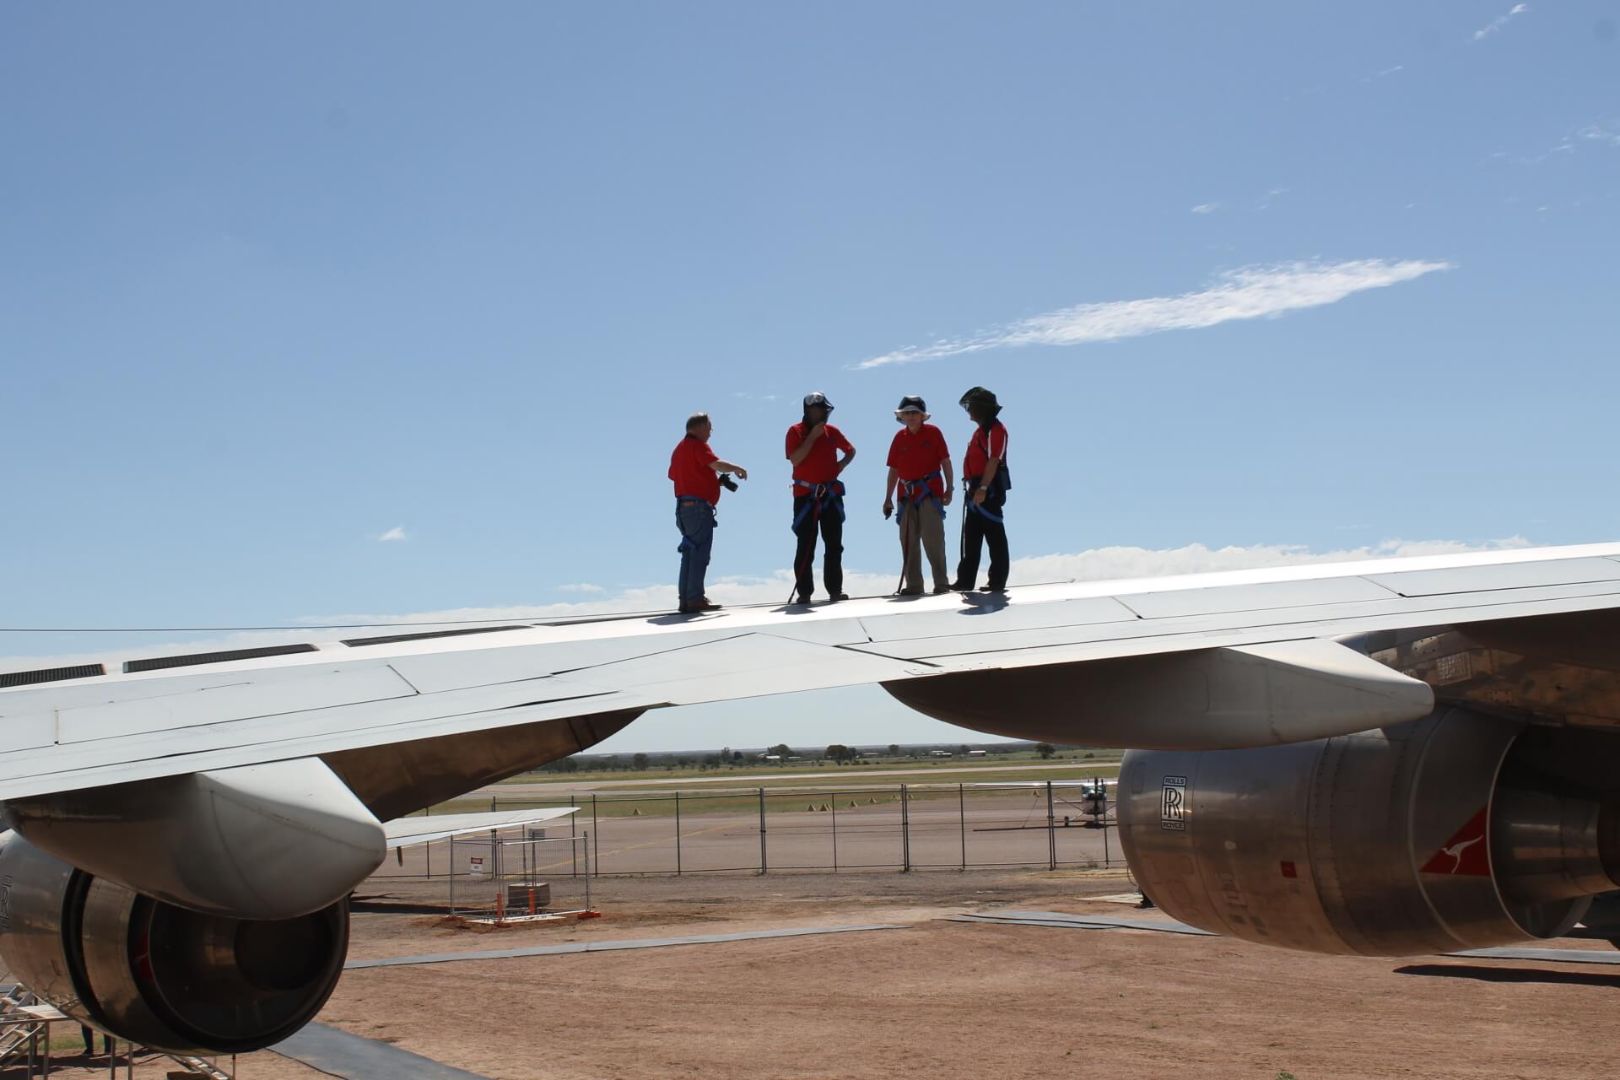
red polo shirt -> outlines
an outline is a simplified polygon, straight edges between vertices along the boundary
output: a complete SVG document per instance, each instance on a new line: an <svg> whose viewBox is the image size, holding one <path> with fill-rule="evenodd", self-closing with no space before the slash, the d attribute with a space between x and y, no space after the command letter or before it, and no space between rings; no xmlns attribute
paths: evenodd
<svg viewBox="0 0 1620 1080"><path fill-rule="evenodd" d="M838 478L837 452L853 453L852 446L837 427L827 424L823 433L792 472L793 479L813 485L830 483ZM790 458L801 445L809 427L801 421L786 430L786 455Z"/></svg>
<svg viewBox="0 0 1620 1080"><path fill-rule="evenodd" d="M1004 463L1006 458L1008 435L1006 427L999 420L993 421L988 431L982 427L975 429L964 459L963 474L964 478L982 477L990 459L994 458Z"/></svg>
<svg viewBox="0 0 1620 1080"><path fill-rule="evenodd" d="M717 505L721 490L718 474L710 466L717 458L706 442L692 435L686 435L675 448L672 454L668 475L673 482L676 497L695 497Z"/></svg>
<svg viewBox="0 0 1620 1080"><path fill-rule="evenodd" d="M942 463L949 458L948 448L942 432L932 424L923 423L915 435L904 426L895 434L886 463L895 469L900 480L914 481L941 471ZM936 496L943 496L945 489L942 476L935 476L928 485Z"/></svg>

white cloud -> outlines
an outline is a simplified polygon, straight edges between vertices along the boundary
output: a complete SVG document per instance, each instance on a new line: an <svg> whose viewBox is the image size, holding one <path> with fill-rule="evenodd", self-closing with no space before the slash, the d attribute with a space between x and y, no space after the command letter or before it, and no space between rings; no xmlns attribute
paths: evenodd
<svg viewBox="0 0 1620 1080"><path fill-rule="evenodd" d="M402 526L396 526L375 537L380 542L398 542L407 540L408 538L405 528Z"/></svg>
<svg viewBox="0 0 1620 1080"><path fill-rule="evenodd" d="M1475 31L1472 36L1473 40L1479 41L1499 32L1514 18L1529 11L1531 7L1526 3L1517 3L1505 14L1494 19L1485 26Z"/></svg>
<svg viewBox="0 0 1620 1080"><path fill-rule="evenodd" d="M309 617L301 627L239 632L202 639L177 638L107 650L56 655L0 657L0 671L86 663L129 656L159 656L169 652L193 652L243 648L290 642L322 642L372 633L394 633L403 625L426 630L478 623L518 623L627 612L667 613L676 606L675 588L668 585L649 585L612 591L586 584L591 600L547 604L455 609L403 614L353 614ZM1015 559L1010 573L1014 585L1074 581L1135 579L1254 568L1524 548L1532 545L1522 536L1481 542L1449 540L1392 540L1357 547L1314 550L1301 545L1269 544L1212 548L1198 543L1167 549L1115 546ZM785 569L765 578L723 578L709 581L708 594L723 605L782 604L793 590L792 571ZM845 587L852 596L889 595L897 584L892 572L846 571Z"/></svg>
<svg viewBox="0 0 1620 1080"><path fill-rule="evenodd" d="M1389 77L1405 70L1405 65L1397 64L1379 70L1362 77L1361 82L1365 83L1369 83Z"/></svg>
<svg viewBox="0 0 1620 1080"><path fill-rule="evenodd" d="M596 584L588 583L574 583L557 586L556 591L569 594L597 595L607 592L604 587Z"/></svg>
<svg viewBox="0 0 1620 1080"><path fill-rule="evenodd" d="M1197 204L1190 208L1190 212L1195 214L1206 215L1215 212L1220 208L1220 204L1216 202Z"/></svg>
<svg viewBox="0 0 1620 1080"><path fill-rule="evenodd" d="M1254 208L1262 211L1268 209L1276 202L1278 198L1288 193L1290 189L1285 187L1275 187L1270 189L1264 194Z"/></svg>
<svg viewBox="0 0 1620 1080"><path fill-rule="evenodd" d="M1299 262L1267 267L1251 267L1223 273L1209 288L1180 295L1084 304L1040 315L972 336L939 340L927 345L908 347L862 361L854 367L864 369L971 353L994 348L1040 345L1074 345L1113 341L1174 330L1204 328L1231 321L1274 316L1291 311L1332 304L1358 292L1408 281L1454 265L1443 261L1369 259L1335 263Z"/></svg>
<svg viewBox="0 0 1620 1080"><path fill-rule="evenodd" d="M1592 124L1582 129L1577 133L1581 139L1620 148L1620 131L1616 131L1601 124ZM1558 149L1573 149L1566 139L1566 144Z"/></svg>

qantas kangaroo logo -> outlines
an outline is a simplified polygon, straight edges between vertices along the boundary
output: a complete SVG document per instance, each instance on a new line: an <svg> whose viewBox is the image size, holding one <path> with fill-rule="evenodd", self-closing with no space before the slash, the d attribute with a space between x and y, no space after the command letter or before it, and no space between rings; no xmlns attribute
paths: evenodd
<svg viewBox="0 0 1620 1080"><path fill-rule="evenodd" d="M1486 809L1482 808L1419 868L1424 873L1458 876L1490 876L1488 850L1484 842L1487 835Z"/></svg>

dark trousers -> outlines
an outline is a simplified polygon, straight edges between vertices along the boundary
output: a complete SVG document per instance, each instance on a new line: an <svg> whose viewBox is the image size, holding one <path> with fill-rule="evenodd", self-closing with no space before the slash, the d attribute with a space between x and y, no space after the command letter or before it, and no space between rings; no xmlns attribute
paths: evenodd
<svg viewBox="0 0 1620 1080"><path fill-rule="evenodd" d="M824 558L823 581L830 596L836 597L842 594L843 573L841 563L843 514L840 500L830 500L817 507L815 496L801 495L794 498L794 532L797 538L797 548L794 562L797 594L801 596L808 596L814 593L814 558L818 532L823 542Z"/></svg>
<svg viewBox="0 0 1620 1080"><path fill-rule="evenodd" d="M971 589L976 586L982 545L987 544L989 549L987 589L1005 588L1009 573L1009 551L1004 522L992 520L971 505L972 499L970 494L964 504L960 561L955 582L960 588ZM1000 518L1004 514L1006 491L992 490L987 493L981 509ZM969 478L969 492L977 485L978 478Z"/></svg>

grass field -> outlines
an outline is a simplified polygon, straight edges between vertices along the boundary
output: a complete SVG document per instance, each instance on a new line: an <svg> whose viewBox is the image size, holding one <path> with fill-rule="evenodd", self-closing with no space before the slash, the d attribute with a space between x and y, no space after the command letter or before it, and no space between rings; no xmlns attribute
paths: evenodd
<svg viewBox="0 0 1620 1080"><path fill-rule="evenodd" d="M864 758L857 764L842 765L813 759L772 764L751 760L738 764L714 767L696 765L651 767L643 770L617 769L582 769L574 772L538 771L521 774L499 782L503 784L539 784L552 783L568 786L586 782L647 780L667 781L684 777L699 778L709 782L727 775L752 778L776 771L794 774L814 773L858 778L863 772L903 770L925 773L949 773L970 764L975 769L1003 766L1048 765L1055 769L1103 763L1118 763L1122 752L1117 750L1065 751L1045 760L1032 750L991 755L981 758L914 758L909 756Z"/></svg>
<svg viewBox="0 0 1620 1080"><path fill-rule="evenodd" d="M875 776L860 768L836 767L802 770L818 774L814 779L794 778L772 779L761 770L738 769L736 786L711 780L727 770L688 771L694 777L706 777L712 781L679 791L679 798L668 782L673 776L661 771L640 778L663 782L649 787L625 786L594 793L565 790L583 777L579 773L557 778L559 790L556 796L532 793L496 795L498 809L573 805L594 809L597 817L662 816L685 815L734 814L759 807L759 789L764 789L769 814L828 804L844 810L898 802L900 785L906 784L911 803L957 798L956 784L1027 784L1118 776L1117 751L1107 761L1100 758L1089 760L1053 760L1034 767L998 768L977 766L968 770L918 761L901 776ZM488 796L469 796L435 806L434 813L463 813L491 810ZM608 779L635 780L636 776L609 772ZM885 763L883 771L905 768L901 763ZM798 774L795 766L781 771Z"/></svg>

